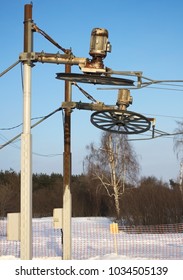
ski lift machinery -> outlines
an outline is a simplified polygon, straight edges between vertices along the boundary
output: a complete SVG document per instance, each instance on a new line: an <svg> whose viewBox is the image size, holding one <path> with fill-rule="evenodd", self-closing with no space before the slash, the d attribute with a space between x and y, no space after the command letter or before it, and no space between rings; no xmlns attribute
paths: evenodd
<svg viewBox="0 0 183 280"><path fill-rule="evenodd" d="M103 60L106 56L107 52L111 52L111 46L108 40L108 30L101 28L94 28L91 33L90 48L89 54L93 57L91 60L87 59L85 65L79 65L83 73L84 74L68 73L57 73L57 79L73 82L71 84L84 83L97 84L101 85L120 86L120 88L114 88L118 90L118 95L116 104L113 106L106 105L101 102L88 103L74 102L63 102L62 105L63 108L91 110L96 111L91 116L91 123L98 128L108 132L123 134L138 134L150 130L152 122L153 132L155 125L155 118L148 118L138 113L130 111L127 111L127 107L132 103L132 98L130 94L130 88L138 88L142 86L142 72L124 72L114 71L109 68L104 67ZM137 86L133 80L119 77L112 77L113 74L117 74L125 76L133 76L137 78ZM78 87L83 92L84 90ZM85 92L87 96L89 95Z"/></svg>
<svg viewBox="0 0 183 280"><path fill-rule="evenodd" d="M71 199L70 184L71 170L70 133L71 113L73 108L94 111L91 116L91 120L92 124L101 129L106 131L123 134L136 134L144 132L151 129L151 121L154 128L154 119L147 118L140 114L126 110L132 102L132 98L130 95L130 89L138 89L156 83L163 82L152 80L142 76L142 72L138 71L115 71L104 66L103 61L106 57L107 53L111 51L111 46L108 40L108 30L101 28L94 28L91 33L90 48L89 52L91 59L79 57L75 57L71 50L63 48L33 22L32 15L32 4L26 4L24 7L24 50L19 56L19 60L7 69L1 73L0 77L10 70L20 62L23 64L23 85L23 130L21 136L21 226L21 246L20 250L21 259L27 260L32 258L32 155L31 114L31 76L32 68L37 62L44 63L65 64L65 73L56 73L56 78L65 81L65 99L60 108L64 110L64 134L63 173L63 215L62 219L63 223L63 260L71 259ZM117 101L115 105L105 105L104 103L96 101L93 97L80 87L77 83L84 83L114 86L118 91ZM56 54L41 52L33 52L33 33L38 32L65 54L56 53ZM71 99L71 85L76 85L92 102L88 103L74 102ZM78 65L83 74L71 73L71 65ZM128 78L133 76L133 80Z"/></svg>
<svg viewBox="0 0 183 280"><path fill-rule="evenodd" d="M177 82L183 82L183 80L154 80L143 76L141 71L116 71L104 66L103 61L107 55L107 52L111 52L111 46L108 40L108 31L103 28L94 28L91 33L90 48L89 54L92 58L75 57L71 50L62 47L35 24L32 18L32 4L25 4L24 9L24 50L19 56L18 61L13 64L0 74L0 78L20 62L23 64L23 128L21 136L21 193L20 238L21 242L20 251L20 255L21 259L26 260L32 259L32 140L31 129L40 122L31 126L31 76L32 68L37 62L44 63L48 63L61 64L65 65L65 73L56 73L56 78L65 81L65 99L61 106L51 114L48 115L45 119L61 109L65 112L64 119L64 141L63 164L63 212L62 216L63 238L63 259L68 260L72 258L71 241L71 219L72 209L70 185L71 178L71 151L70 147L71 137L70 133L71 113L73 109L88 110L94 111L91 115L91 121L93 125L105 131L122 134L140 134L152 129L152 138L145 139L153 139L155 131L159 136L166 135L171 135L155 129L155 119L146 117L138 113L126 110L133 101L130 93L130 89L139 89L154 84ZM85 83L104 86L108 85L111 87L102 89L109 90L113 89L118 90L117 100L115 105L106 105L102 102L97 101L76 83ZM38 32L59 49L64 53L62 54L58 53L33 52L33 36L34 32ZM92 102L88 103L74 102L71 99L71 86L76 85L80 91ZM83 74L80 74L71 72L71 65L77 65ZM17 138L15 137L5 145L1 145L1 149Z"/></svg>

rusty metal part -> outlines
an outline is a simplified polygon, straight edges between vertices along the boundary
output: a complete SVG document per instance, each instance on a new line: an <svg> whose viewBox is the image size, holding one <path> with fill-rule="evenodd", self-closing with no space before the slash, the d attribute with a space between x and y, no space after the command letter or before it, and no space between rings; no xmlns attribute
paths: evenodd
<svg viewBox="0 0 183 280"><path fill-rule="evenodd" d="M70 102L62 102L62 109L69 109L73 110L71 109L87 110L96 111L107 110L116 109L116 107L114 106L105 105L103 102L94 103L90 103L76 102L72 101Z"/></svg>
<svg viewBox="0 0 183 280"><path fill-rule="evenodd" d="M91 60L87 60L86 63L85 68L89 68L87 72L89 72L90 67L92 71L93 67L95 69L104 69L104 65L103 60L99 57L95 57Z"/></svg>
<svg viewBox="0 0 183 280"><path fill-rule="evenodd" d="M32 52L33 47L32 32L31 27L30 29L30 24L32 25L33 20L32 19L32 6L28 4L24 6L24 52ZM31 46L29 43L31 40Z"/></svg>
<svg viewBox="0 0 183 280"><path fill-rule="evenodd" d="M56 53L57 54L45 53L44 52L38 53L36 51L35 56L35 60L39 62L46 63L66 64L75 65L80 65L84 66L86 63L87 58L82 58L76 57L72 55Z"/></svg>
<svg viewBox="0 0 183 280"><path fill-rule="evenodd" d="M129 105L132 104L132 97L130 95L130 90L126 89L119 89L118 92L118 97L116 105L117 105L120 110L126 110Z"/></svg>
<svg viewBox="0 0 183 280"><path fill-rule="evenodd" d="M111 47L109 42L108 41L108 32L106 29L102 28L94 28L91 33L90 48L89 54L93 57L98 57L105 58L107 54L107 52L109 52L111 51Z"/></svg>

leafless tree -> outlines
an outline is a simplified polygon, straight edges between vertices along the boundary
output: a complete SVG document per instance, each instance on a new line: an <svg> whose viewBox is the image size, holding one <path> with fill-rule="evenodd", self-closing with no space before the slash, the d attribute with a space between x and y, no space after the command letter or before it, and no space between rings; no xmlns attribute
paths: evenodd
<svg viewBox="0 0 183 280"><path fill-rule="evenodd" d="M182 178L183 174L182 175L183 159L183 121L177 121L177 128L175 129L174 144L174 152L176 152L177 159L180 161L180 170L179 187L181 192L182 198L183 200L183 182Z"/></svg>
<svg viewBox="0 0 183 280"><path fill-rule="evenodd" d="M183 122L181 121L177 121L177 128L175 129L174 144L174 150L176 153L178 159L182 159L183 157Z"/></svg>
<svg viewBox="0 0 183 280"><path fill-rule="evenodd" d="M101 137L100 145L97 147L92 143L87 147L89 154L86 158L87 164L87 168L88 172L93 178L97 179L100 183L97 187L104 187L109 197L113 198L115 206L116 213L116 217L119 218L120 216L120 199L125 190L125 183L135 183L137 180L139 170L139 166L136 155L133 149L128 140L126 135L118 134L113 134L108 132L104 132Z"/></svg>

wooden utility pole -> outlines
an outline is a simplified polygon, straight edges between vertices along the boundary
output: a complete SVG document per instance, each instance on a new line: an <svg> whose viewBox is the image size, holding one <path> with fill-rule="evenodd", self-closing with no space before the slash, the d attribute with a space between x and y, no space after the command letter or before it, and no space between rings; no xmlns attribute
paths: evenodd
<svg viewBox="0 0 183 280"><path fill-rule="evenodd" d="M63 259L65 260L69 260L72 258L71 239L71 217L72 213L71 208L72 208L70 183L71 177L71 111L70 107L65 109L64 130L64 156L63 161L64 159L63 167L64 165L63 176ZM71 100L71 82L67 81L65 81L65 102L70 102ZM66 64L65 67L65 72L70 74L71 70L71 65Z"/></svg>

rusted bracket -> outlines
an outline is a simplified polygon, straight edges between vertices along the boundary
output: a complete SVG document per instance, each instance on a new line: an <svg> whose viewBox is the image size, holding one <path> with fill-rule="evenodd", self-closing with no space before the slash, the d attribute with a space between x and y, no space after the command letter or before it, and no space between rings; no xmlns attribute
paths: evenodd
<svg viewBox="0 0 183 280"><path fill-rule="evenodd" d="M70 110L74 109L85 110L95 111L106 110L115 109L116 107L117 106L112 106L106 105L102 102L95 103L91 103L75 102L62 102L61 108L64 109L72 109Z"/></svg>

